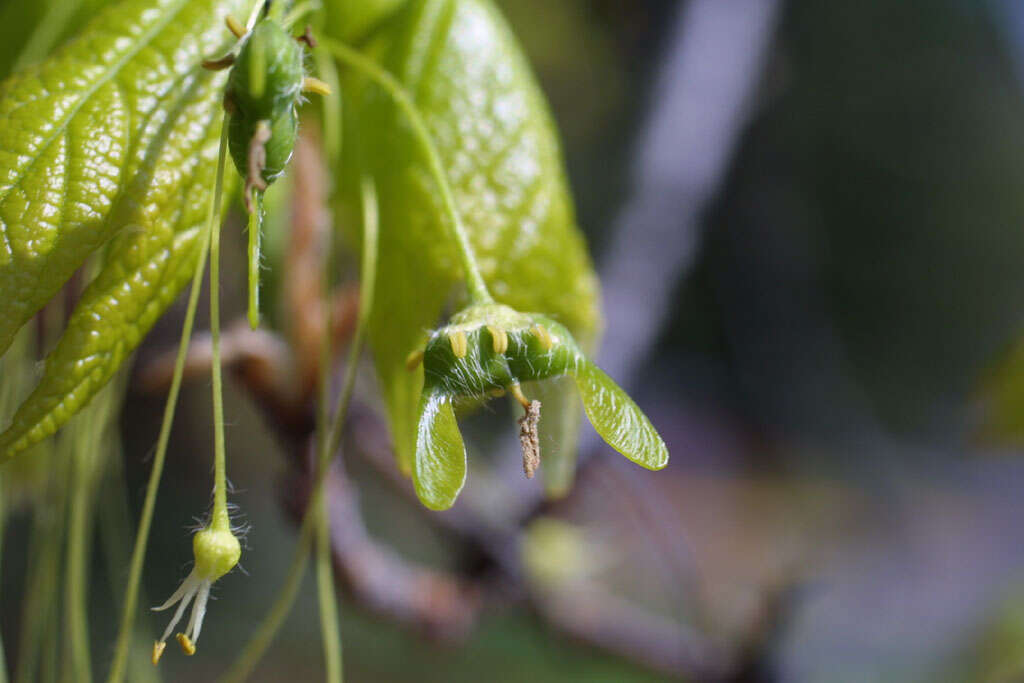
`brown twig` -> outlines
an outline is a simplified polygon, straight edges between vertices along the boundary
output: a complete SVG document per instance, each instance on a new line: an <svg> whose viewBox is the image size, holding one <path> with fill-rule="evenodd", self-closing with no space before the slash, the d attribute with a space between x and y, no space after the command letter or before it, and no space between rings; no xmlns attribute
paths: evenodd
<svg viewBox="0 0 1024 683"><path fill-rule="evenodd" d="M468 633L484 604L482 587L474 582L461 579L451 574L419 566L406 560L393 551L373 541L366 532L356 493L340 463L331 468L324 485L329 507L331 545L337 580L343 589L357 604L371 612L422 630L433 637L447 640L460 639ZM300 521L310 500L313 477L312 461L307 454L308 466L294 496L286 504L296 522Z"/></svg>
<svg viewBox="0 0 1024 683"><path fill-rule="evenodd" d="M727 680L730 664L726 654L710 644L704 636L683 626L677 622L654 614L603 590L582 588L565 588L532 595L531 604L538 615L557 631L587 645L596 647L670 676L708 683Z"/></svg>

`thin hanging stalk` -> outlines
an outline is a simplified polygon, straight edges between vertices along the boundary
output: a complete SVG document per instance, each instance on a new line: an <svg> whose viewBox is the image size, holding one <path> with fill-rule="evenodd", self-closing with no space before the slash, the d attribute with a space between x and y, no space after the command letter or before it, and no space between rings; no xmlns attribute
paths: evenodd
<svg viewBox="0 0 1024 683"><path fill-rule="evenodd" d="M0 471L0 570L2 570L3 544L5 527L5 514L6 510L4 492L4 479ZM2 634L0 634L0 683L7 683L8 680L6 659L3 646Z"/></svg>
<svg viewBox="0 0 1024 683"><path fill-rule="evenodd" d="M223 119L214 196L209 207L205 229L201 237L200 252L194 273L171 384L166 403L162 423L132 555L121 620L114 656L107 683L120 683L124 678L128 653L133 636L134 622L140 582L158 489L165 461L167 449L193 326L214 223L221 210L224 171L227 147L227 127Z"/></svg>
<svg viewBox="0 0 1024 683"><path fill-rule="evenodd" d="M214 529L230 531L230 519L226 499L227 492L226 475L226 453L224 429L223 394L222 384L219 285L220 259L220 230L219 224L211 228L210 247L210 324L212 346L211 353L212 396L214 424L214 502L209 526ZM222 171L219 170L215 204L219 203L219 196L222 189Z"/></svg>
<svg viewBox="0 0 1024 683"><path fill-rule="evenodd" d="M493 299L482 277L474 253L457 207L439 154L423 118L414 102L400 82L371 59L352 48L325 37L323 43L336 59L355 69L382 87L399 107L412 127L414 136L421 147L441 197L448 220L448 224L452 239L460 258L467 281L467 286L470 299L473 304L493 303Z"/></svg>
<svg viewBox="0 0 1024 683"><path fill-rule="evenodd" d="M89 563L96 503L97 485L111 453L115 450L106 443L111 437L125 387L127 373L121 372L68 427L60 438L69 442L69 465L72 469L67 525L68 529L64 584L64 621L67 650L63 670L63 679L79 683L88 683L92 678L91 652L88 623Z"/></svg>
<svg viewBox="0 0 1024 683"><path fill-rule="evenodd" d="M20 52L12 70L18 71L42 59L51 52L56 43L69 25L80 5L80 0L54 0L47 8L44 15L36 25Z"/></svg>
<svg viewBox="0 0 1024 683"><path fill-rule="evenodd" d="M318 463L313 489L313 496L301 523L299 536L289 569L277 599L242 652L221 680L227 683L239 683L249 676L280 628L291 609L298 592L311 552L316 530L323 486L331 462L337 453L355 384L357 366L364 342L368 319L373 306L376 277L378 231L376 193L372 180L364 179L362 186L364 221L359 315L351 343L341 392L327 436L326 460Z"/></svg>
<svg viewBox="0 0 1024 683"><path fill-rule="evenodd" d="M52 680L55 676L57 655L55 651L43 652L46 645L55 646L59 639L59 621L57 617L57 601L62 553L64 543L66 495L68 484L66 467L59 467L60 462L68 462L64 452L52 452L53 439L46 441L51 452L44 454L54 466L46 494L35 506L29 564L26 576L26 587L21 620L21 640L18 653L16 679L20 683L33 683L40 680Z"/></svg>
<svg viewBox="0 0 1024 683"><path fill-rule="evenodd" d="M130 523L132 519L124 468L124 453L117 430L111 430L108 436L110 440L109 448L112 455L105 469L103 484L99 492L98 521L99 536L110 592L113 597L114 609L121 610L123 606L122 579L130 565L132 533ZM148 647L150 643L148 634L144 639L140 639L138 630L134 630L130 644L127 665L127 678L134 683L157 683L160 679L156 669L151 665ZM147 601L145 591L140 589L139 598L144 605Z"/></svg>
<svg viewBox="0 0 1024 683"><path fill-rule="evenodd" d="M89 683L91 679L91 670L87 614L87 589L88 535L91 530L92 484L91 470L94 463L90 461L95 454L92 447L99 416L93 416L94 411L87 409L83 414L84 422L80 421L65 432L62 438L81 439L86 442L77 446L70 462L73 473L71 478L70 503L68 507L68 529L64 600L66 639L68 654L65 663L65 677L76 682Z"/></svg>

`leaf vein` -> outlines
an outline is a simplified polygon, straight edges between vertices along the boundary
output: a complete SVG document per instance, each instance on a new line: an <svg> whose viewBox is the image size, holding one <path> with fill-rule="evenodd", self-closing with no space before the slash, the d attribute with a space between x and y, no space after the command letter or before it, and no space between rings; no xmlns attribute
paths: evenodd
<svg viewBox="0 0 1024 683"><path fill-rule="evenodd" d="M40 150L44 151L50 147L57 138L65 132L70 123L82 108L100 88L115 78L125 66L157 37L178 15L187 4L187 0L178 0L175 7L171 10L140 37L139 42L106 71L96 82L89 86L56 127L54 133L41 145ZM35 155L25 166L17 172L10 186L0 194L0 204L5 201L11 189L21 183L43 155L41 153Z"/></svg>

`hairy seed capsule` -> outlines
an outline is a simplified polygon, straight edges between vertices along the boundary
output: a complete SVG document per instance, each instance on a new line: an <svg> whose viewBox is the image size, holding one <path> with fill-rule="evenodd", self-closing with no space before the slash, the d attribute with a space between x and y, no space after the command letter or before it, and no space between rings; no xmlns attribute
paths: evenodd
<svg viewBox="0 0 1024 683"><path fill-rule="evenodd" d="M519 382L540 380L570 372L580 351L574 343L555 341L572 339L565 328L553 321L535 314L521 314L499 304L469 309L469 314L455 321L453 325L437 330L427 342L423 355L425 389L439 387L455 398L483 397L494 392L518 386Z"/></svg>

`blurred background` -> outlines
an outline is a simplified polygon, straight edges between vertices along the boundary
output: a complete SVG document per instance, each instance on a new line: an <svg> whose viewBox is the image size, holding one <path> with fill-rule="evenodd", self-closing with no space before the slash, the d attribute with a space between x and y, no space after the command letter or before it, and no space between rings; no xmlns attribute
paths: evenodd
<svg viewBox="0 0 1024 683"><path fill-rule="evenodd" d="M502 0L501 5L535 66L561 131L579 219L602 275L607 326L599 362L637 399L668 442L673 461L663 473L644 472L612 453L585 427L578 485L566 500L547 505L522 478L507 415L484 414L474 422L469 451L505 454L470 478L471 488L450 515L428 514L395 485L385 464L387 443L368 376L360 383L343 472L336 477L336 564L348 593L341 607L346 674L351 681L1024 681L1024 389L1024 114L1024 4L1016 0L863 0L852 4L800 0ZM294 460L242 381L234 381L226 398L234 498L251 526L242 572L221 581L203 633L202 658L166 657L161 667L166 680L210 680L235 657L283 580L304 495ZM177 587L191 556L186 528L207 502L210 455L209 388L204 378L185 386L144 574L145 604L155 604ZM322 675L315 588L308 580L296 608L253 680L319 680ZM129 510L138 511L165 396L133 382L122 420ZM117 599L98 559L90 606L96 659L112 649ZM3 595L18 596L24 583L30 522L15 512L4 545ZM240 228L225 249L226 311L240 317L246 299ZM137 353L141 368L175 344L183 308L180 301ZM20 602L5 598L0 613L7 652L17 651Z"/></svg>

